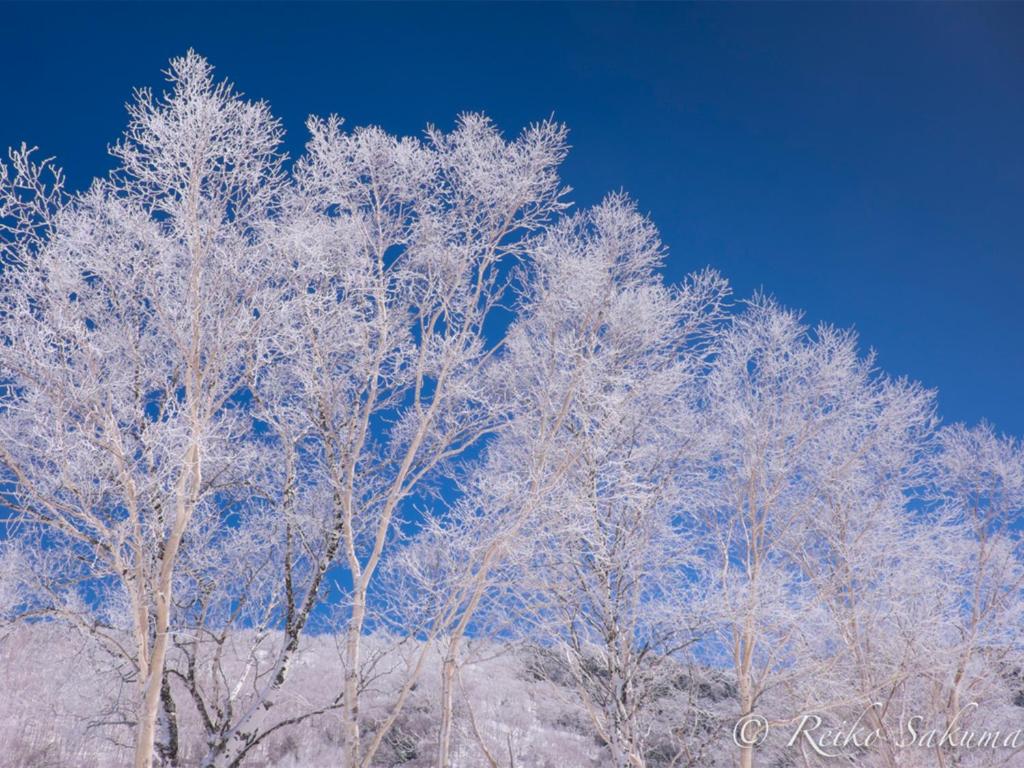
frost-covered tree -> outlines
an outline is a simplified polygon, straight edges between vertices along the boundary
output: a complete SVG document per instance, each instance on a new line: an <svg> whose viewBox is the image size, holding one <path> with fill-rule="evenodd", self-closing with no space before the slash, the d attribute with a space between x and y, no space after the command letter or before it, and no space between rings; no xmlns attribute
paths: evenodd
<svg viewBox="0 0 1024 768"><path fill-rule="evenodd" d="M180 549L197 508L223 503L226 494L249 474L250 411L239 398L264 360L264 312L275 303L272 283L277 271L263 242L263 230L276 203L281 181L280 128L263 104L244 101L226 85L215 85L207 62L193 53L171 62L171 91L158 100L147 91L137 92L124 139L111 150L120 164L110 177L66 200L39 186L42 168L23 151L14 155L13 172L4 178L6 237L0 301L0 374L3 378L0 451L7 487L4 501L27 523L47 527L54 547L67 548L92 569L96 590L121 589L129 602L138 684L136 767L151 765L161 685L170 637L174 575Z"/></svg>
<svg viewBox="0 0 1024 768"><path fill-rule="evenodd" d="M542 254L546 300L560 303L555 321L534 335L535 355L563 361L548 369L554 376L523 389L547 398L575 368L580 382L560 429L561 451L574 459L537 508L524 581L533 587L526 606L539 640L552 643L596 736L608 747L609 765L643 767L653 740L666 734L653 732L657 701L669 693L676 673L675 657L693 641L697 562L686 518L701 490L697 480L709 449L698 421L699 383L725 293L724 283L712 272L695 275L679 286L665 286L656 272L663 250L652 225L615 200L554 233ZM690 713L673 713L681 724Z"/></svg>
<svg viewBox="0 0 1024 768"><path fill-rule="evenodd" d="M817 480L792 556L801 574L808 580L826 618L820 627L828 639L831 657L810 676L788 682L791 701L809 702L814 712L833 723L863 719L866 727L884 734L873 750L881 765L896 765L901 720L913 707L916 689L934 661L929 641L941 629L945 616L934 596L935 586L947 563L934 528L917 517L913 506L921 507L921 488L927 480L927 458L933 423L933 395L917 385L868 370L852 382L840 416L828 427L827 439L815 449L811 471Z"/></svg>
<svg viewBox="0 0 1024 768"><path fill-rule="evenodd" d="M521 317L510 332L504 370L511 418L466 484L463 501L431 531L436 549L461 553L439 570L415 562L423 593L440 574L447 584L446 623L442 685L442 707L437 766L447 768L450 759L453 712L452 694L462 640L489 601L507 612L516 604L535 640L560 649L554 656L568 662L564 672L585 705L595 735L608 747L615 765L642 765L653 699L659 695L658 662L689 641L683 607L692 582L687 573L690 548L679 526L689 459L701 454L701 436L694 419L698 380L727 289L713 271L696 275L680 286L665 287L656 271L663 253L654 227L623 197L612 197L596 208L568 219L548 232L531 250L532 279ZM431 550L423 552L430 564L439 562Z"/></svg>
<svg viewBox="0 0 1024 768"><path fill-rule="evenodd" d="M824 325L811 334L797 315L760 296L735 318L723 340L708 381L708 428L717 435L710 486L710 503L701 526L714 575L711 612L721 632L713 649L731 667L737 689L737 717L758 714L773 722L785 722L806 709L829 704L828 695L808 684L824 683L837 660L828 610L857 595L876 575L865 558L851 564L852 574L844 570L845 537L878 535L877 545L887 552L886 525L880 523L904 490L899 479L913 475L918 435L928 429L928 397L914 386L890 382L874 373L872 358L858 356L856 336ZM752 744L739 747L739 765L748 768L755 762ZM810 564L814 554L825 557L825 566ZM792 696L788 701L778 698L787 688Z"/></svg>
<svg viewBox="0 0 1024 768"><path fill-rule="evenodd" d="M286 296L275 315L274 366L253 384L258 413L292 468L283 491L297 501L313 496L326 512L316 543L285 563L288 586L279 672L212 757L216 764L231 764L258 733L309 616L319 600L327 570L335 563L346 580L343 713L346 766L369 765L415 681L418 665L414 664L390 714L364 739L360 729L361 642L374 601L373 584L383 556L395 543L405 511L428 479L453 470L467 452L507 417L492 398L494 361L504 348L500 328L489 320L506 299L519 271L509 269L527 254L528 238L564 207L556 169L564 154L564 128L554 123L538 124L510 143L484 118L466 115L450 135L430 128L425 141L394 138L375 128L343 133L339 120L310 121L312 137L297 166L276 227L273 246Z"/></svg>
<svg viewBox="0 0 1024 768"><path fill-rule="evenodd" d="M1024 550L1021 538L1021 524L1024 519L1024 450L1016 439L998 436L988 423L969 429L958 423L939 431L934 480L939 498L939 519L944 528L943 544L947 552L947 568L933 584L947 608L944 632L929 665L929 710L945 728L959 723L992 729L1003 726L1010 731L1019 711L1009 705L1021 696L1019 674L1024 665L1024 645L1020 631L1024 618ZM976 756L958 754L947 746L936 748L935 760L941 765L967 765L964 761ZM979 713L971 709L976 702L985 705Z"/></svg>

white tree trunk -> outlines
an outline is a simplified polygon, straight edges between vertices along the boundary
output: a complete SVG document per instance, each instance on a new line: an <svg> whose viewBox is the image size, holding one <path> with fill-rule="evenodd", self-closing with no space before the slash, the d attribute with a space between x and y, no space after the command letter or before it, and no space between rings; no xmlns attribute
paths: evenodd
<svg viewBox="0 0 1024 768"><path fill-rule="evenodd" d="M173 563L184 527L180 522L168 543L161 568L155 607L156 627L152 650L148 666L135 747L134 768L152 768L157 717L159 713L161 694L169 631Z"/></svg>
<svg viewBox="0 0 1024 768"><path fill-rule="evenodd" d="M344 768L360 768L361 763L359 715L359 666L361 662L361 636L366 604L366 588L357 584L353 603L352 614L346 635L345 652L345 666L343 720Z"/></svg>
<svg viewBox="0 0 1024 768"><path fill-rule="evenodd" d="M453 723L453 692L458 644L458 638L452 640L442 665L441 682L441 715L436 768L449 768L450 762L451 734Z"/></svg>
<svg viewBox="0 0 1024 768"><path fill-rule="evenodd" d="M135 746L133 768L152 768L157 717L159 713L169 632L174 567L180 545L196 502L196 496L200 483L199 448L194 444L189 447L176 491L177 498L174 524L163 549L155 597L155 633L146 671L146 676Z"/></svg>

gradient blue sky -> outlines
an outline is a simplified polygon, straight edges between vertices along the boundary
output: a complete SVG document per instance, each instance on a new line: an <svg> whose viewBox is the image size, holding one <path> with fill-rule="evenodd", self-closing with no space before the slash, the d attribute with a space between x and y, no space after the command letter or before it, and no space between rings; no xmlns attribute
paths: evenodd
<svg viewBox="0 0 1024 768"><path fill-rule="evenodd" d="M670 250L667 272L672 279L710 263L729 277L741 298L762 287L790 306L806 309L808 320L855 326L886 369L937 387L945 420L991 419L1000 430L1024 435L1024 54L1024 4L456 5L235 4L6 4L0 4L0 146L26 141L59 158L76 187L110 167L105 148L120 135L132 86L158 84L167 59L193 46L249 96L267 99L288 130L289 151L301 151L306 114L338 112L352 125L376 123L395 133L419 133L428 121L447 128L459 111L484 110L508 133L549 114L569 124L573 149L563 171L578 205L596 203L607 190L626 189L656 221Z"/></svg>

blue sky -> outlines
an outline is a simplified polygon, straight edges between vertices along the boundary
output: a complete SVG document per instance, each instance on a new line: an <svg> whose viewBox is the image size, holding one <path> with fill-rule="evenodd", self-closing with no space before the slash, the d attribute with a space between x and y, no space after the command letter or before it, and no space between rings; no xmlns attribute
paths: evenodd
<svg viewBox="0 0 1024 768"><path fill-rule="evenodd" d="M111 167L105 148L120 135L132 86L158 85L167 60L193 46L249 96L267 99L284 122L292 155L302 150L305 115L338 112L352 125L376 123L395 133L418 134L428 121L447 128L460 111L483 110L508 133L551 114L570 125L573 150L563 170L577 204L592 205L607 191L625 189L654 217L670 250L667 273L673 279L709 263L724 272L741 298L762 287L816 321L856 327L886 369L937 387L946 420L990 419L1003 431L1024 435L1024 66L1024 4L454 5L37 4L0 5L4 30L0 58L0 145L28 142L59 158L76 187Z"/></svg>

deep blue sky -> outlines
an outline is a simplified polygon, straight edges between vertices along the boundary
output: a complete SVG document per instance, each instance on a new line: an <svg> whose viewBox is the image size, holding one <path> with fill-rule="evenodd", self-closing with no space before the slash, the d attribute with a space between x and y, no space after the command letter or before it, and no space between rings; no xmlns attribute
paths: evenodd
<svg viewBox="0 0 1024 768"><path fill-rule="evenodd" d="M1000 430L1024 434L1024 121L1024 5L877 4L605 5L164 5L0 4L0 146L27 141L60 158L75 186L108 169L107 145L118 138L132 86L158 84L167 59L193 46L250 96L267 99L289 131L289 150L300 151L306 114L338 112L352 125L376 123L395 133L419 133L428 121L447 128L460 111L483 110L511 134L527 123L553 114L570 125L573 150L563 172L578 204L592 204L608 190L626 189L657 222L671 251L666 271L672 279L709 263L724 272L742 297L762 286L786 304L806 310L809 320L856 326L885 369L937 387L946 420L992 419Z"/></svg>

